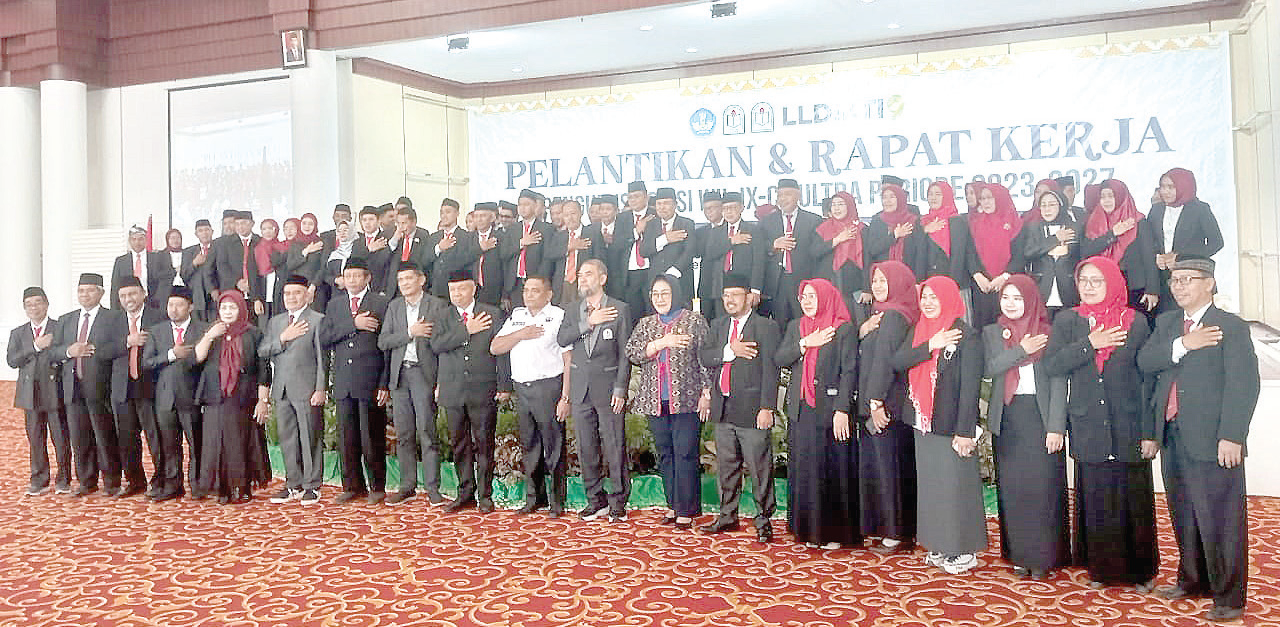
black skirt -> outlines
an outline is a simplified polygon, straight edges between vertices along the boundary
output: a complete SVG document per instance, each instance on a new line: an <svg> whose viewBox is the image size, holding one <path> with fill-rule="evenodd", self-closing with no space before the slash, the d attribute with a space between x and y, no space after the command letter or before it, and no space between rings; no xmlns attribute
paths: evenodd
<svg viewBox="0 0 1280 627"><path fill-rule="evenodd" d="M1065 450L1049 455L1045 447L1046 433L1035 395L1017 395L1004 409L1000 435L994 438L1002 553L1003 557L1013 564L1030 570L1046 572L1070 565L1070 542Z"/></svg>
<svg viewBox="0 0 1280 627"><path fill-rule="evenodd" d="M1149 582L1158 572L1158 555L1152 470L1150 461L1089 463L1076 461L1076 563L1088 571L1091 580L1107 584L1135 584Z"/></svg>
<svg viewBox="0 0 1280 627"><path fill-rule="evenodd" d="M221 496L233 496L234 491L251 492L254 487L265 486L271 479L270 463L266 447L266 430L253 419L253 409L256 402L256 384L249 384L242 380L233 394L218 403L204 407L200 477L201 488L207 492Z"/></svg>
<svg viewBox="0 0 1280 627"><path fill-rule="evenodd" d="M858 425L858 447L860 498L860 526L862 534L869 537L879 537L914 542L917 524L916 509L916 470L913 428L898 420L892 420L878 435L872 435L863 420Z"/></svg>
<svg viewBox="0 0 1280 627"><path fill-rule="evenodd" d="M834 439L831 415L820 416L818 411L801 401L799 414L793 418L789 432L791 436L790 465L788 477L789 489L789 527L798 542L821 544L836 542L846 545L859 545L862 541L858 520L857 446L854 437L842 442Z"/></svg>

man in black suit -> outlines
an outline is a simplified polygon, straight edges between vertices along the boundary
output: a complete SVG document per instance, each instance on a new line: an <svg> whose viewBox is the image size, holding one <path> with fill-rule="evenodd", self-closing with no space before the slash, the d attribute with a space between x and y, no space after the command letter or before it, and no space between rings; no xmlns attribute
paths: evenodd
<svg viewBox="0 0 1280 627"><path fill-rule="evenodd" d="M382 235L389 240L396 229L396 219L399 209L405 207L412 208L412 203L410 199L402 196L398 199L396 203L386 203L378 207L379 215L379 223Z"/></svg>
<svg viewBox="0 0 1280 627"><path fill-rule="evenodd" d="M800 192L798 183L793 179L780 179L777 188L778 210L766 215L759 223L768 251L764 296L770 302L765 306L770 315L783 329L792 320L801 315L798 300L798 288L800 281L816 276L817 255L822 250L816 230L823 219L799 208Z"/></svg>
<svg viewBox="0 0 1280 627"><path fill-rule="evenodd" d="M435 257L430 272L430 292L432 296L443 299L448 297L448 278L461 269L469 269L475 264L480 252L475 233L464 230L457 224L461 205L455 200L445 197L440 208L440 218L438 230L430 235L426 243Z"/></svg>
<svg viewBox="0 0 1280 627"><path fill-rule="evenodd" d="M264 283L255 262L253 250L262 238L252 232L254 221L251 211L242 211L237 213L234 225L234 234L216 239L212 245L214 260L215 283L220 292L234 289L243 292L247 301L251 303L251 315L260 315L265 312L264 301Z"/></svg>
<svg viewBox="0 0 1280 627"><path fill-rule="evenodd" d="M707 237L713 229L723 224L722 206L723 202L721 192L712 190L704 193L701 200L702 212L708 223L698 225L691 238L694 257L699 258L699 267L696 294L700 303L699 308L705 319L709 321L714 319L716 311L714 302L719 297L719 291L713 289L708 279L706 252Z"/></svg>
<svg viewBox="0 0 1280 627"><path fill-rule="evenodd" d="M193 290L185 286L175 286L167 302L167 320L151 325L143 355L143 367L153 372L155 377L155 415L160 444L161 458L156 460L152 484L159 487L149 496L153 501L160 502L183 496L183 437L191 451L187 475L194 498L203 498L198 487L198 473L202 440L202 422L199 408L195 401L195 392L200 372L193 347L208 328L208 323L194 319Z"/></svg>
<svg viewBox="0 0 1280 627"><path fill-rule="evenodd" d="M643 240L648 228L648 223L656 219L656 214L649 206L650 197L646 185L643 181L635 181L629 184L626 202L627 209L619 214L616 221L615 239L621 238L621 243L626 250L623 254L625 273L613 276L613 281L621 283L621 299L627 302L632 325L649 309L648 291L651 278L651 265L649 259L643 252Z"/></svg>
<svg viewBox="0 0 1280 627"><path fill-rule="evenodd" d="M213 230L209 221L204 218L195 222L195 231L198 243L184 249L179 273L185 285L191 289L192 303L192 315L202 322L209 322L216 316L214 309L217 299L216 295L218 291L214 273L213 253L211 249L213 241Z"/></svg>
<svg viewBox="0 0 1280 627"><path fill-rule="evenodd" d="M570 400L577 437L582 478L587 505L578 515L584 520L594 520L606 514L611 522L624 521L630 493L630 481L626 445L624 409L628 394L631 366L624 349L631 331L631 316L626 303L606 295L602 290L608 279L606 266L598 260L590 260L579 269L578 280L581 300L567 304L563 321L557 333L557 341L561 346L573 348L570 375ZM613 478L612 489L606 490L605 476Z"/></svg>
<svg viewBox="0 0 1280 627"><path fill-rule="evenodd" d="M564 228L555 233L548 252L552 262L552 288L553 302L560 306L578 299L577 278L578 270L591 256L594 243L582 222L582 205L577 200L567 200L562 204L560 216Z"/></svg>
<svg viewBox="0 0 1280 627"><path fill-rule="evenodd" d="M648 222L646 228L641 247L642 254L650 259L650 278L665 274L676 276L680 283L681 292L686 300L680 303L673 303L673 307L689 307L694 290L693 275L691 268L694 251L690 237L693 233L695 225L691 219L677 215L675 190L671 188L659 188L656 193L655 208L657 219Z"/></svg>
<svg viewBox="0 0 1280 627"><path fill-rule="evenodd" d="M152 480L148 486L142 462L142 434L145 433L154 468L163 468L164 456L154 407L155 389L154 373L143 364L143 350L149 339L149 328L163 320L163 314L157 309L147 306L147 299L139 280L132 276L121 279L118 297L125 315L126 326L121 330L125 351L112 363L112 404L115 414L115 423L125 486L119 497L127 497L146 492L148 497L157 493L161 486L159 474L154 472Z"/></svg>
<svg viewBox="0 0 1280 627"><path fill-rule="evenodd" d="M1215 603L1205 618L1216 623L1240 618L1245 607L1248 570L1248 531L1245 495L1245 443L1260 391L1258 363L1246 322L1212 305L1216 285L1213 262L1206 258L1179 259L1172 265L1171 288L1180 309L1159 316L1156 328L1137 356L1140 369L1157 377L1151 412L1156 440L1143 442L1144 454L1151 453L1162 442L1162 472L1180 558L1176 586L1157 591L1163 598L1210 597Z"/></svg>
<svg viewBox="0 0 1280 627"><path fill-rule="evenodd" d="M62 364L62 390L79 488L72 494L84 497L98 489L98 474L101 467L104 492L113 497L124 489L120 485L121 466L114 418L111 411L111 384L113 360L125 352L126 323L122 311L102 308L101 301L104 293L102 276L93 272L80 275L76 296L81 307L66 314L59 320L57 336L51 349L53 358Z"/></svg>
<svg viewBox="0 0 1280 627"><path fill-rule="evenodd" d="M752 313L750 302L750 282L745 275L730 274L723 280L722 300L726 315L716 319L711 325L708 342L699 353L703 367L713 370L716 377L712 392L711 420L715 425L715 435L720 508L717 520L701 529L706 533L713 534L739 529L738 513L744 467L750 474L753 484L753 495L758 513L754 520L758 541L766 543L772 540L773 534L770 521L776 506L773 485L772 429L777 401L779 372L772 360L781 338L777 325L771 320Z"/></svg>
<svg viewBox="0 0 1280 627"><path fill-rule="evenodd" d="M366 259L371 273L371 288L376 292L385 294L387 290L386 283L391 256L391 252L388 243L388 237L382 232L378 207L364 206L359 213L359 230L352 244L351 255Z"/></svg>
<svg viewBox="0 0 1280 627"><path fill-rule="evenodd" d="M333 351L334 376L333 393L337 408L343 491L333 502L341 504L366 496L370 504L380 504L385 498L386 465L385 456L385 411L378 411L389 401L387 357L377 346L379 327L386 314L388 298L369 289L370 275L366 260L354 257L348 259L342 275L346 289L336 293L329 302L321 328L321 344L324 349ZM369 479L367 484L362 463L368 468Z"/></svg>
<svg viewBox="0 0 1280 627"><path fill-rule="evenodd" d="M625 277L627 273L627 257L629 250L626 237L618 233L618 200L616 195L603 195L594 197L593 201L597 206L596 221L584 228L583 233L592 243L588 258L600 259L606 266L609 275L616 277ZM619 279L606 285L606 293L615 298L622 299L625 295L625 281Z"/></svg>
<svg viewBox="0 0 1280 627"><path fill-rule="evenodd" d="M494 335L501 326L503 317L500 309L475 301L476 283L468 270L459 270L448 279L450 305L435 311L430 347L438 357L439 402L444 406L449 423L455 468L458 479L458 494L446 511L455 512L474 504L482 514L492 512L494 507L491 497L493 475L497 401L509 398L511 389L509 378L499 378L499 360L488 350Z"/></svg>
<svg viewBox="0 0 1280 627"><path fill-rule="evenodd" d="M548 276L551 270L548 249L555 231L554 226L537 218L545 211L545 198L542 194L525 188L520 192L517 209L521 221L508 228L501 245L502 256L505 269L504 280L504 308L522 306L523 280L530 276Z"/></svg>
<svg viewBox="0 0 1280 627"><path fill-rule="evenodd" d="M386 277L384 283L388 300L399 295L396 274L403 263L412 263L420 267L430 280L430 274L435 258L433 247L428 244L430 233L425 229L419 227L417 213L412 207L403 207L397 211L396 229L389 241L390 255Z"/></svg>
<svg viewBox="0 0 1280 627"><path fill-rule="evenodd" d="M723 223L705 235L705 247L701 273L702 281L711 291L716 317L723 315L725 311L723 306L714 300L723 288L724 277L730 273L744 276L748 283L748 307L752 308L759 303L763 288L767 260L766 239L759 224L742 220L742 198L739 192L728 192L723 196L722 211Z"/></svg>
<svg viewBox="0 0 1280 627"><path fill-rule="evenodd" d="M46 437L53 442L58 470L54 481L56 494L70 494L71 454L66 416L59 406L58 368L53 351L49 350L55 339L56 321L48 317L48 299L41 287L27 287L23 294L23 308L29 322L13 329L10 334L6 351L6 361L9 367L19 370L14 405L25 410L25 425L30 451L30 480L25 495L36 496L49 491L50 469L47 451Z"/></svg>
<svg viewBox="0 0 1280 627"><path fill-rule="evenodd" d="M499 246L502 235L496 224L498 216L498 204L491 202L476 203L473 213L475 217L475 236L478 253L472 270L477 282L477 300L483 303L495 306L501 305L504 273L501 251Z"/></svg>
<svg viewBox="0 0 1280 627"><path fill-rule="evenodd" d="M517 205L505 200L498 201L498 216L497 227L500 232L504 233L510 229L518 220Z"/></svg>
<svg viewBox="0 0 1280 627"><path fill-rule="evenodd" d="M120 309L118 293L125 277L136 277L141 283L145 292L147 306L158 307L167 300L167 295L176 273L167 252L147 252L147 229L135 225L129 229L128 242L129 251L115 259L111 279L111 308Z"/></svg>
<svg viewBox="0 0 1280 627"><path fill-rule="evenodd" d="M1071 175L1067 175L1054 179L1058 185L1061 192L1067 199L1069 207L1066 208L1071 219L1079 224L1083 225L1087 216L1087 212L1084 208L1073 205L1077 195L1077 189L1076 178Z"/></svg>

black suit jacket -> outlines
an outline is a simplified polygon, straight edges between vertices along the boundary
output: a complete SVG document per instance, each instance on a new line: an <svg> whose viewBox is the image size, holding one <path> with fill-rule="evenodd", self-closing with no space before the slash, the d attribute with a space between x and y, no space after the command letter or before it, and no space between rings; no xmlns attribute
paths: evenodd
<svg viewBox="0 0 1280 627"><path fill-rule="evenodd" d="M242 406L251 406L258 398L257 385L270 385L270 360L260 358L257 349L263 337L262 332L256 327L249 327L238 339L241 343L241 359L237 397ZM219 365L222 344L225 340L225 336L213 341L206 359L199 367L196 397L201 405L215 405L221 403L224 399L221 391Z"/></svg>
<svg viewBox="0 0 1280 627"><path fill-rule="evenodd" d="M695 226L691 219L676 214L671 222L671 231L684 230L688 236L680 242L668 243L659 251L657 247L658 239L663 236L663 225L659 217L648 222L641 245L641 254L649 258L651 278L660 274L669 274L673 268L680 273L679 279L686 305L692 299L694 292L692 265L694 250L692 238ZM681 302L674 305L680 306Z"/></svg>
<svg viewBox="0 0 1280 627"><path fill-rule="evenodd" d="M1095 363L1095 351L1089 341L1089 322L1073 310L1062 310L1054 320L1050 341L1043 358L1050 376L1065 376L1068 380L1067 416L1072 458L1091 463L1107 461L1141 462L1140 441L1155 438L1148 400L1150 396L1149 380L1138 369L1136 361L1138 349L1148 340L1149 328L1145 316L1136 313L1124 345L1116 348L1104 365L1103 373L1099 373Z"/></svg>
<svg viewBox="0 0 1280 627"><path fill-rule="evenodd" d="M1164 418L1172 384L1177 382L1178 412L1175 419L1188 454L1197 460L1212 462L1217 460L1217 441L1222 439L1244 445L1260 392L1260 381L1257 358L1247 324L1237 316L1210 305L1200 320L1201 326L1218 326L1224 335L1219 345L1187 352L1176 365L1172 360L1172 344L1182 334L1184 313L1181 309L1163 314L1157 319L1155 330L1138 354L1138 366L1147 376L1155 377L1154 391L1151 396L1150 431L1157 442L1162 442L1165 425Z"/></svg>
<svg viewBox="0 0 1280 627"><path fill-rule="evenodd" d="M822 221L821 217L801 209L797 211L793 226L793 234L797 241L795 249L791 251L793 275L797 280L818 276L817 262L823 248L816 230ZM765 295L771 298L795 298L795 294L777 294L784 269L784 254L773 251L773 242L784 235L785 221L781 211L774 211L762 219L759 223L768 257L765 279Z"/></svg>
<svg viewBox="0 0 1280 627"><path fill-rule="evenodd" d="M358 232L352 246L352 256L367 259L371 276L371 288L376 292L387 293L388 268L391 258L390 246L386 246L370 254L364 232ZM377 237L385 239L379 232ZM288 276L278 279L282 282Z"/></svg>
<svg viewBox="0 0 1280 627"><path fill-rule="evenodd" d="M241 238L234 234L217 238L213 243L215 283L218 289L223 291L237 289L236 283L242 276L242 267L243 249ZM247 301L265 300L264 283L259 273L253 255L253 250L262 238L256 234L252 234L250 238L248 269L249 291L246 295Z"/></svg>
<svg viewBox="0 0 1280 627"><path fill-rule="evenodd" d="M435 256L433 244L429 245L430 233L421 227L416 227L411 237L409 261L417 265L422 269L427 278L427 286L431 285ZM396 243L396 248L391 249L384 280L385 294L389 299L398 296L399 292L396 277L399 267L402 263L403 249L406 241L402 240Z"/></svg>
<svg viewBox="0 0 1280 627"><path fill-rule="evenodd" d="M740 233L750 234L752 238L751 243L731 245L727 223L708 230L704 237L705 245L701 270L702 283L707 286L706 298L719 299L725 274L724 265L725 258L732 248L731 272L741 274L747 277L752 290L764 292L765 267L768 259L766 237L759 224L743 220L739 222ZM700 283L700 297L702 287Z"/></svg>
<svg viewBox="0 0 1280 627"><path fill-rule="evenodd" d="M33 330L29 322L11 330L6 351L6 361L9 367L18 370L17 386L13 406L24 409L50 412L58 410L59 376L59 367L54 351L57 342L58 320L49 316L47 322L48 329L42 329L42 335L55 335L54 344L41 351L35 350Z"/></svg>
<svg viewBox="0 0 1280 627"><path fill-rule="evenodd" d="M176 273L168 253L164 252L145 252L147 279L146 289L147 293L147 304L153 307L164 307ZM133 252L128 252L116 258L114 262L111 280L110 297L111 309L121 309L118 292L122 279L133 276Z"/></svg>
<svg viewBox="0 0 1280 627"><path fill-rule="evenodd" d="M975 437L979 410L978 401L985 367L983 346L979 333L962 320L957 320L950 328L962 330L963 336L950 356L943 350L938 359L937 376L934 398L934 414L932 418L932 433L936 435ZM919 345L914 343L913 333L909 331L903 343L892 358L894 368L901 372L909 372L910 368L930 358L927 340ZM912 404L908 402L913 424L916 418Z"/></svg>
<svg viewBox="0 0 1280 627"><path fill-rule="evenodd" d="M175 345L172 322L167 319L156 323L149 328L150 337L144 348L143 365L154 373L156 409L190 408L198 405L195 394L202 366L196 360L194 349L186 358L169 361L169 352ZM184 333L183 344L194 347L211 325L192 318Z"/></svg>
<svg viewBox="0 0 1280 627"><path fill-rule="evenodd" d="M950 252L949 256L926 232L922 241L926 250L924 255L925 263L925 277L917 276L918 280L933 276L947 276L953 279L962 290L968 288L973 284L972 274L984 270L974 245L966 216L954 216L948 220L950 240ZM916 230L923 233L923 224L918 224Z"/></svg>
<svg viewBox="0 0 1280 627"><path fill-rule="evenodd" d="M476 301L473 311L476 315L487 313L492 319L491 328L472 334L468 331L457 308L450 303L432 312L433 330L430 345L438 360L438 384L440 404L444 406L460 406L468 398L477 393L491 398L496 391L511 391L510 379L499 380L500 360L489 351L490 342L503 324L502 310Z"/></svg>
<svg viewBox="0 0 1280 627"><path fill-rule="evenodd" d="M1159 294L1161 290L1160 284L1161 280L1160 272L1155 264L1155 254L1153 224L1149 219L1143 219L1136 224L1137 235L1134 241L1127 247L1119 265L1131 291L1141 291L1148 294ZM1082 259L1099 254L1114 242L1116 238L1110 229L1095 239L1084 236L1082 229L1081 236L1080 255Z"/></svg>
<svg viewBox="0 0 1280 627"><path fill-rule="evenodd" d="M820 350L815 375L815 409L821 419L825 420L835 412L840 411L848 413L852 419L856 403L858 370L858 329L851 323L846 323L837 329L835 337L830 343L818 349L809 348L805 351ZM805 402L801 383L803 379L803 355L799 348L801 318L791 321L775 355L775 368L791 368L791 376L785 402L788 417L794 420Z"/></svg>
<svg viewBox="0 0 1280 627"><path fill-rule="evenodd" d="M480 251L476 234L465 230L456 226L453 232L455 245L435 255L434 249L444 238L445 233L439 230L428 237L427 244L435 257L430 274L430 293L439 298L448 299L448 278L453 272L466 268L473 268Z"/></svg>
<svg viewBox="0 0 1280 627"><path fill-rule="evenodd" d="M619 223L615 221L612 234L611 241L607 240L604 235L603 225L599 223L587 225L583 230L583 234L592 241L589 257L600 260L605 264L609 279L605 286L606 293L617 298L622 298L627 270L628 238L630 234L630 226L625 234L619 232Z"/></svg>
<svg viewBox="0 0 1280 627"><path fill-rule="evenodd" d="M740 339L745 342L755 342L758 353L754 359L735 357L730 364L730 394L726 397L719 388L724 359L724 351L733 323L732 317L724 316L712 321L707 342L700 351L700 360L703 366L710 370L712 378L711 415L714 421L726 421L743 428L755 428L757 414L760 409L777 409L779 369L775 366L772 357L776 354L781 339L777 324L772 320L751 312L739 332Z"/></svg>
<svg viewBox="0 0 1280 627"><path fill-rule="evenodd" d="M878 212L870 221L863 232L864 240L864 251L867 269L879 262L888 260L895 238L886 223ZM928 272L930 239L917 219L912 233L905 238L902 262L908 265L918 280L923 280ZM964 230L968 231L966 222ZM970 274L969 281L973 282Z"/></svg>
<svg viewBox="0 0 1280 627"><path fill-rule="evenodd" d="M565 282L566 268L568 260L568 245L570 233L564 230L555 231L553 239L547 250L551 267L551 275L553 294L560 294ZM575 270L580 269L585 262L593 258L593 251L595 247L595 242L588 231L589 225L581 228L580 238L588 240L588 248L577 252Z"/></svg>
<svg viewBox="0 0 1280 627"><path fill-rule="evenodd" d="M115 359L112 365L112 404L119 405L132 398L154 398L154 374L144 363L145 344L138 349L139 380L129 380L129 360L130 350L126 343L129 332L128 313L122 311L124 319L121 342L124 347L121 355ZM139 328L146 331L166 318L158 308L144 307Z"/></svg>
<svg viewBox="0 0 1280 627"><path fill-rule="evenodd" d="M1173 234L1174 240L1171 247L1165 240L1163 227L1166 206L1163 202L1153 205L1147 217L1152 227L1153 246L1157 252L1173 252L1183 255L1210 257L1222 249L1224 242L1219 225L1208 204L1198 199L1193 199L1184 205Z"/></svg>
<svg viewBox="0 0 1280 627"><path fill-rule="evenodd" d="M212 242L210 242L210 249L206 256L205 261L199 266L195 265L194 261L201 249L201 245L197 243L184 249L182 255L181 266L179 273L185 285L191 289L193 297L192 302L194 311L203 312L212 307L214 302L210 293L217 288L215 280L214 265Z"/></svg>
<svg viewBox="0 0 1280 627"><path fill-rule="evenodd" d="M84 399L97 411L109 410L111 398L112 363L125 349L125 338L127 334L127 324L124 313L119 310L101 308L94 318L86 340L95 346L95 355L83 358L82 375L79 388ZM77 341L82 310L77 308L65 314L59 319L57 336L49 350L52 351L52 359L64 363L62 369L64 402L70 404L74 401L76 388L75 359L67 357L66 352L69 346Z"/></svg>
<svg viewBox="0 0 1280 627"><path fill-rule="evenodd" d="M606 294L601 303L601 307L616 307L618 314L616 320L593 327L583 318L579 300L563 305L565 315L557 335L557 341L561 347L572 347L570 400L574 403L609 404L613 396L627 397L631 371L631 366L625 350L631 331L631 317L627 303Z"/></svg>
<svg viewBox="0 0 1280 627"><path fill-rule="evenodd" d="M490 237L500 244L486 251L480 248L479 233L475 233L477 252L472 269L478 283L477 288L476 299L483 303L498 306L504 294L504 287L503 283L505 274L500 243L504 234L494 226L490 232ZM479 280L483 274L483 281Z"/></svg>
<svg viewBox="0 0 1280 627"><path fill-rule="evenodd" d="M388 389L388 355L378 348L378 332L360 330L355 327L353 314L350 309L350 297L345 290L338 290L328 304L321 327L320 342L324 349L333 351L334 380L332 396L336 399L350 398L364 400L374 400L378 390ZM371 311L380 322L385 322L389 300L387 296L374 292L370 287L359 304L359 312Z"/></svg>
<svg viewBox="0 0 1280 627"><path fill-rule="evenodd" d="M524 222L516 222L504 235L499 244L504 266L504 274L503 293L505 297L512 298L516 290L520 288L518 279L519 255L521 250L520 241L523 237ZM556 231L555 227L546 222L538 221L533 223L531 229L542 233L542 240L527 247L525 255L526 276L542 275L547 277L552 270L551 257L548 253Z"/></svg>
<svg viewBox="0 0 1280 627"><path fill-rule="evenodd" d="M1009 369L1017 367L1028 356L1018 343L1006 348L1003 336L1003 326L992 323L983 329L983 339L986 355L986 376L991 378L990 397L987 415L987 424L993 435L1001 435L1005 392L1005 377ZM1042 422L1046 433L1066 434L1066 419L1067 383L1065 377L1050 377L1043 357L1032 364L1035 383L1035 395Z"/></svg>
<svg viewBox="0 0 1280 627"><path fill-rule="evenodd" d="M909 425L913 424L914 412L909 399L907 375L893 367L892 357L909 337L912 330L911 324L903 314L895 311L886 311L882 317L878 327L860 340L859 397L859 415L865 418L870 416L869 400L878 400L882 402L890 419L897 420ZM866 318L859 307L855 322L860 326Z"/></svg>
<svg viewBox="0 0 1280 627"><path fill-rule="evenodd" d="M1035 279L1042 300L1048 300L1055 279L1062 306L1071 307L1080 303L1074 277L1075 267L1080 260L1079 241L1082 231L1080 225L1072 221L1059 225L1074 230L1077 235L1077 241L1067 246L1068 254L1056 259L1048 255L1049 251L1057 247L1061 241L1054 235L1047 235L1043 221L1027 222L1012 243L1012 253L1009 269L1010 273L1024 273Z"/></svg>

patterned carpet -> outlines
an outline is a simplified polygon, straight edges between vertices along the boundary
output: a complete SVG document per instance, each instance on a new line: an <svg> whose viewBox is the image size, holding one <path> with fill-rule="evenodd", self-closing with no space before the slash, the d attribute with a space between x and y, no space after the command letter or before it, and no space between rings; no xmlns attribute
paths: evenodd
<svg viewBox="0 0 1280 627"><path fill-rule="evenodd" d="M1018 581L999 558L995 520L988 523L993 545L972 573L954 578L921 565L921 553L884 558L863 550L812 551L790 543L785 533L767 549L755 544L746 531L712 538L659 525L657 510L633 511L625 524L515 516L511 513L445 515L420 500L398 508L332 505L330 488L319 506L271 506L262 491L251 504L236 507L187 500L154 505L139 499L21 497L27 475L27 452L19 411L0 409L0 625L211 625L381 625L642 626L1031 625L1092 626L1199 625L1208 601L1168 602L1120 588L1091 591L1081 570L1066 571L1045 582ZM1246 625L1280 625L1280 499L1251 498L1251 586ZM1162 583L1172 578L1176 555L1161 502ZM0 407L9 407L13 384L0 382Z"/></svg>

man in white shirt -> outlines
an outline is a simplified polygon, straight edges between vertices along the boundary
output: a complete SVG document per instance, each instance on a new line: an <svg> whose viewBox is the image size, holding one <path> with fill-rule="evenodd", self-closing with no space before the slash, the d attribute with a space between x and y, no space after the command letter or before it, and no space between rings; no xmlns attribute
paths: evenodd
<svg viewBox="0 0 1280 627"><path fill-rule="evenodd" d="M547 277L533 277L525 282L523 294L525 306L516 308L491 342L490 349L494 355L510 354L512 378L518 402L517 414L521 444L524 451L523 466L525 473L525 504L517 513L528 514L549 503L551 518L563 515L566 493L566 453L564 423L570 412L569 393L569 378L571 347L559 347L556 336L564 317L564 311L551 303L551 285ZM542 480L547 473L551 476L550 498Z"/></svg>

